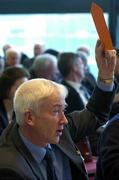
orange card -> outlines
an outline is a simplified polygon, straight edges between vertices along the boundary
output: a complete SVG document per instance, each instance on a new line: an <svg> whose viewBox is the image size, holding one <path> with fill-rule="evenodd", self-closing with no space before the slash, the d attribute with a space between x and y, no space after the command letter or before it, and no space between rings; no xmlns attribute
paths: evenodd
<svg viewBox="0 0 119 180"><path fill-rule="evenodd" d="M106 50L112 50L113 48L111 37L108 29L104 18L103 11L96 3L92 3L91 9L91 13L96 27L98 34L98 35L100 39L104 44L105 51Z"/></svg>

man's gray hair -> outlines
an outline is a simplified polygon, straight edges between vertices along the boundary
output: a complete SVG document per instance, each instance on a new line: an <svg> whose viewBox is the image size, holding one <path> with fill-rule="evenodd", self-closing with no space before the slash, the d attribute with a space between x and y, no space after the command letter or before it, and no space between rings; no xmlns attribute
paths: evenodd
<svg viewBox="0 0 119 180"><path fill-rule="evenodd" d="M14 99L14 109L16 117L16 120L19 125L23 123L24 115L25 111L28 109L32 109L32 110L37 116L40 112L40 104L44 101L44 97L45 99L49 97L54 93L57 93L57 95L62 97L65 98L66 98L67 94L68 93L66 88L62 85L46 79L38 78L37 79L33 79L26 82L21 85L20 86L16 91Z"/></svg>
<svg viewBox="0 0 119 180"><path fill-rule="evenodd" d="M19 53L16 49L14 49L10 48L6 50L6 59L9 58L10 55L13 54L17 55L20 59L21 57L20 51Z"/></svg>
<svg viewBox="0 0 119 180"><path fill-rule="evenodd" d="M56 66L57 66L57 58L54 56L50 54L41 54L43 55L38 55L35 59L33 63L33 70L34 68L35 72L38 72L40 70L46 70L51 62L52 63Z"/></svg>

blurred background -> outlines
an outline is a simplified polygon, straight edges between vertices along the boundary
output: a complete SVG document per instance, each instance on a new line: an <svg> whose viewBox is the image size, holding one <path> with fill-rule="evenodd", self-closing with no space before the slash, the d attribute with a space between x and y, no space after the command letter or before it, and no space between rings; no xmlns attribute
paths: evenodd
<svg viewBox="0 0 119 180"><path fill-rule="evenodd" d="M33 45L37 43L44 44L46 49L50 48L55 49L61 52L64 51L71 51L76 52L80 46L84 46L88 48L90 52L90 55L88 59L88 63L93 74L96 78L97 72L97 68L95 62L95 57L94 52L95 44L98 38L98 36L94 24L90 11L92 2L96 3L103 9L106 22L110 32L114 47L119 48L119 0L99 0L95 1L87 0L29 0L0 0L0 55L3 56L3 52L2 48L4 44L10 44L30 57L34 56L33 55Z"/></svg>

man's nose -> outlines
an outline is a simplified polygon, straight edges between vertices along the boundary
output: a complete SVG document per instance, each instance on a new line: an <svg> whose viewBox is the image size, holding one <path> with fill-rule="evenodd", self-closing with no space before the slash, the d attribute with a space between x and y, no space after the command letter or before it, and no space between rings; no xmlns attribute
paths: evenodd
<svg viewBox="0 0 119 180"><path fill-rule="evenodd" d="M67 124L68 124L68 121L63 111L61 114L61 119L62 123Z"/></svg>

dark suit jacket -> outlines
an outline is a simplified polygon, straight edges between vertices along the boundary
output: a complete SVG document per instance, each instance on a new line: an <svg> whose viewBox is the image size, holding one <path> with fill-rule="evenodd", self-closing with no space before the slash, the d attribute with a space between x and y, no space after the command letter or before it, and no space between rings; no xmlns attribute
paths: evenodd
<svg viewBox="0 0 119 180"><path fill-rule="evenodd" d="M100 140L99 149L99 158L97 164L96 180L119 180L119 112L113 119L109 121L103 132Z"/></svg>
<svg viewBox="0 0 119 180"><path fill-rule="evenodd" d="M68 96L66 97L66 101L68 105L65 112L66 112L66 114L71 112L75 110L80 110L84 109L84 104L78 92L69 84L65 81L60 82L67 88L68 92ZM85 90L85 86L84 89L86 92L87 93L88 93L86 89Z"/></svg>
<svg viewBox="0 0 119 180"><path fill-rule="evenodd" d="M59 149L61 153L63 153L69 158L72 172L72 180L87 180L87 176L81 166L82 160L79 150L76 149L75 143L79 141L79 139L95 131L97 127L104 123L108 118L108 115L111 107L110 105L112 102L114 96L114 92L110 92L106 93L102 91L97 87L94 92L92 97L89 102L86 109L85 110L81 112L77 111L72 113L68 115L67 116L69 122L65 127L62 134L59 144L55 144ZM25 145L21 139L18 132L18 124L14 123L9 125L9 126L3 133L0 140L0 179L8 178L13 177L17 179L26 180L30 179L35 180L44 180L41 173L40 168L30 152ZM7 173L12 175L7 175Z"/></svg>
<svg viewBox="0 0 119 180"><path fill-rule="evenodd" d="M66 114L71 112L75 110L79 110L80 111L84 109L84 104L81 98L79 93L68 83L66 81L62 81L62 83L68 90L68 96L66 97L66 101L68 105L65 112ZM92 156L93 155L91 154L96 155L97 147L98 136L96 132L91 136L87 137L86 137L79 142L78 143L77 145L80 150L82 155L85 160L86 161L87 161L91 160ZM85 92L85 93L89 95L88 91L87 90L83 84L83 89ZM87 155L87 153L88 151L90 155ZM86 99L88 100L87 96Z"/></svg>
<svg viewBox="0 0 119 180"><path fill-rule="evenodd" d="M82 83L87 89L90 95L92 94L92 90L93 91L96 84L96 82L95 78L91 72L89 71L87 71L83 80Z"/></svg>
<svg viewBox="0 0 119 180"><path fill-rule="evenodd" d="M1 134L3 130L7 127L8 123L8 119L6 110L4 104L2 100L0 100L0 134Z"/></svg>

